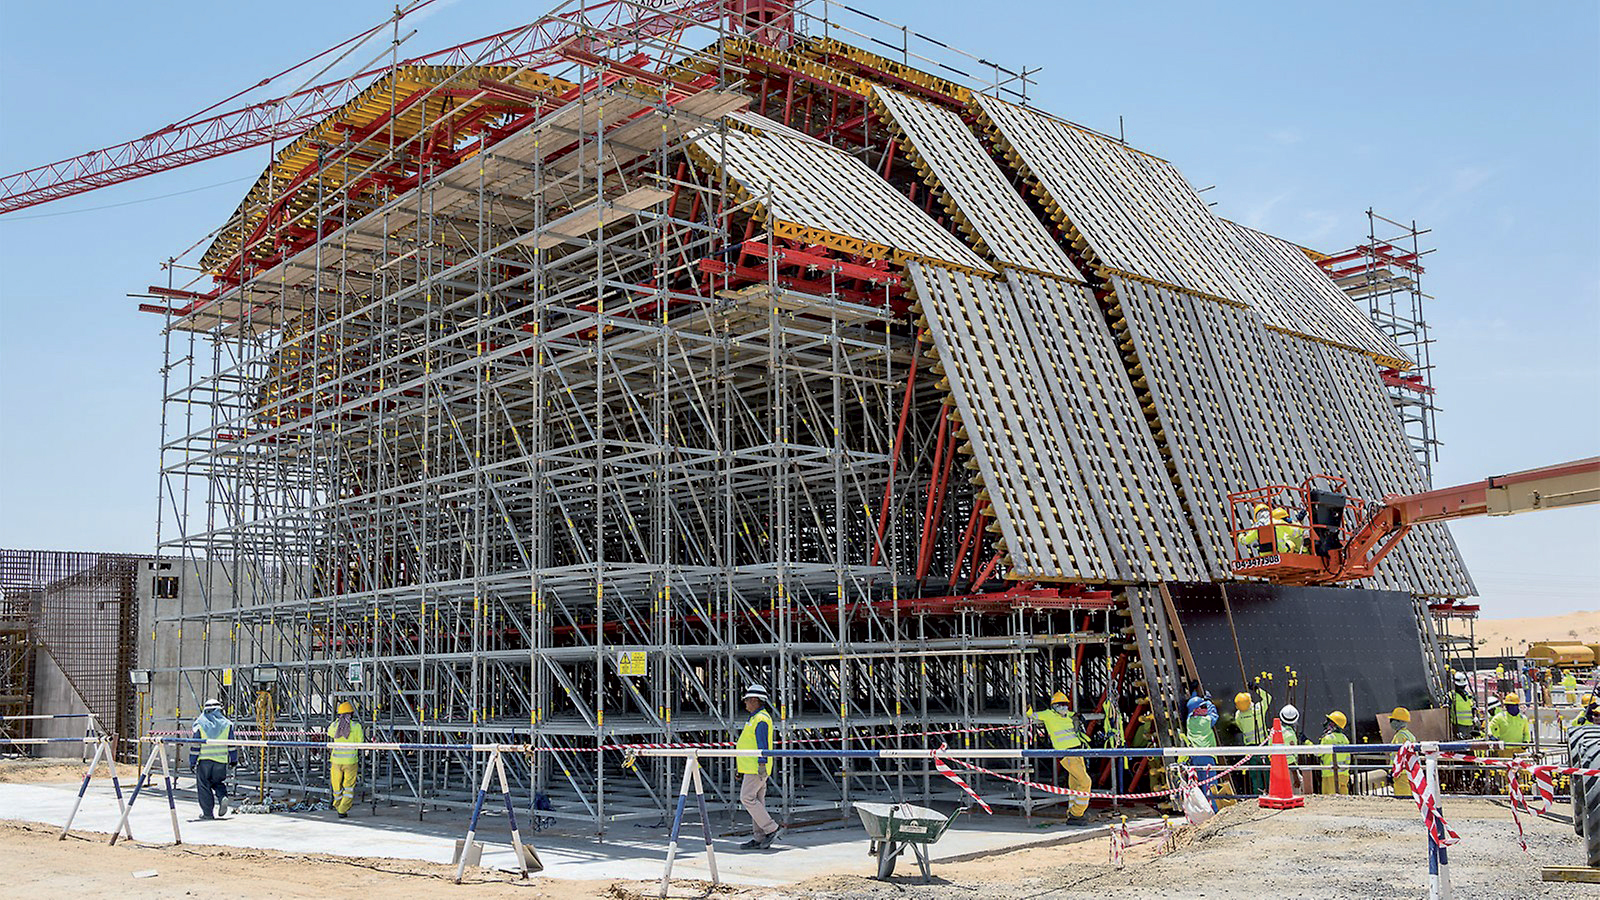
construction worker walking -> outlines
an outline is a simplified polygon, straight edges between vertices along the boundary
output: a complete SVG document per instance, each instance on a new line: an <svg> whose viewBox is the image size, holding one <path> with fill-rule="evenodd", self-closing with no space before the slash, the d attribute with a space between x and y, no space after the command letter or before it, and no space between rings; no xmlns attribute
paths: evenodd
<svg viewBox="0 0 1600 900"><path fill-rule="evenodd" d="M1411 714L1407 708L1397 706L1390 714L1389 718L1394 731L1390 742L1396 744L1417 743L1417 738L1409 728ZM1412 793L1408 773L1400 770L1393 778L1393 791L1395 797L1411 797ZM1391 756L1391 766L1394 761Z"/></svg>
<svg viewBox="0 0 1600 900"><path fill-rule="evenodd" d="M1043 723L1050 738L1052 747L1057 750L1079 749L1084 745L1083 737L1071 708L1068 696L1064 692L1058 691L1052 695L1050 708L1036 713L1031 707L1025 710L1026 717ZM1069 817L1080 822L1087 812L1092 783L1088 775L1085 760L1081 757L1061 757L1059 766L1067 772L1069 789L1082 795L1073 795L1069 806Z"/></svg>
<svg viewBox="0 0 1600 900"><path fill-rule="evenodd" d="M364 727L353 718L354 706L350 701L342 701L337 708L337 718L325 729L329 740L330 784L333 807L339 818L346 818L355 801L355 792L358 775L358 751L350 745L364 743Z"/></svg>
<svg viewBox="0 0 1600 900"><path fill-rule="evenodd" d="M1319 782L1319 792L1323 794L1349 794L1351 754L1328 751L1320 754L1322 765ZM1347 718L1343 712L1335 710L1327 715L1323 734L1320 743L1324 745L1348 745L1350 742L1343 730L1347 725Z"/></svg>
<svg viewBox="0 0 1600 900"><path fill-rule="evenodd" d="M1465 672L1457 671L1452 675L1453 691L1450 698L1451 710L1451 722L1455 740L1470 740L1474 738L1476 700L1471 695L1469 680Z"/></svg>
<svg viewBox="0 0 1600 900"><path fill-rule="evenodd" d="M771 770L772 757L761 755L737 756L736 768L741 777L740 796L741 804L752 819L753 837L739 846L741 850L768 849L782 829L765 809L767 785ZM737 738L736 749L768 751L772 749L775 727L768 706L770 698L763 684L750 684L742 699L749 717Z"/></svg>
<svg viewBox="0 0 1600 900"><path fill-rule="evenodd" d="M1241 746L1255 746L1265 744L1270 737L1270 726L1266 721L1267 711L1273 698L1257 683L1254 697L1249 693L1241 692L1236 695L1234 723L1239 732ZM1265 768L1250 768L1245 775L1246 787L1249 792L1259 794L1265 792L1267 785L1267 773ZM1265 766L1267 759L1263 757L1252 757L1247 761L1246 766Z"/></svg>
<svg viewBox="0 0 1600 900"><path fill-rule="evenodd" d="M225 743L231 739L233 724L223 712L223 703L216 698L205 702L202 712L194 721L191 733L193 737L205 741L191 752L191 764L195 773L197 798L201 813L200 820L210 820L225 816L228 810L227 801L228 789L226 783L229 765L236 763L236 749Z"/></svg>

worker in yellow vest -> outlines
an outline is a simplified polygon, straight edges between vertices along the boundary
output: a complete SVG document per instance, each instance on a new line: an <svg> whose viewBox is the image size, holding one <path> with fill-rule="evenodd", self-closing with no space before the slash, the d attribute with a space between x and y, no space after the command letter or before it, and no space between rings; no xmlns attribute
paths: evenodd
<svg viewBox="0 0 1600 900"><path fill-rule="evenodd" d="M1319 792L1323 794L1350 794L1350 776L1351 754L1328 751L1320 755L1322 766L1319 782ZM1336 710L1326 716L1323 736L1319 742L1324 745L1348 745L1350 741L1342 730L1347 726L1347 719L1344 713Z"/></svg>
<svg viewBox="0 0 1600 900"><path fill-rule="evenodd" d="M1051 698L1051 708L1037 713L1030 707L1025 711L1026 717L1042 722L1051 740L1052 747L1057 750L1077 749L1083 746L1083 736L1078 726L1067 695L1058 690ZM1082 821L1089 804L1088 794L1092 787L1084 759L1080 757L1062 757L1059 764L1067 772L1069 790L1082 792L1082 796L1073 796L1069 805L1069 816L1073 819Z"/></svg>
<svg viewBox="0 0 1600 900"><path fill-rule="evenodd" d="M768 849L782 830L765 808L767 785L771 770L772 757L761 755L741 755L736 758L736 768L741 777L740 802L752 819L753 837L739 846L741 850ZM736 749L770 751L773 745L775 727L769 708L769 696L763 684L750 684L743 697L743 704L749 716L737 739Z"/></svg>
<svg viewBox="0 0 1600 900"><path fill-rule="evenodd" d="M1411 714L1407 708L1397 706L1390 714L1389 718L1393 729L1391 743L1397 744L1416 743L1417 739L1409 728ZM1412 794L1408 772L1401 771L1393 776L1393 789L1395 797L1411 797Z"/></svg>
<svg viewBox="0 0 1600 900"><path fill-rule="evenodd" d="M1585 693L1579 701L1579 708L1578 712L1568 723L1568 729L1576 728L1582 725L1591 724L1588 719L1587 709L1596 703L1596 698L1594 694L1590 693Z"/></svg>
<svg viewBox="0 0 1600 900"><path fill-rule="evenodd" d="M1270 694L1257 684L1254 696L1246 692L1236 694L1234 723L1239 733L1240 745L1255 746L1267 743L1270 737L1270 724L1266 720L1272 698ZM1267 770L1252 768L1244 774L1248 792L1258 794L1264 793L1267 787ZM1264 766L1271 761L1266 757L1253 757L1245 764L1252 767Z"/></svg>
<svg viewBox="0 0 1600 900"><path fill-rule="evenodd" d="M1286 704L1279 713L1283 742L1286 746L1299 744L1300 713L1293 704ZM1290 768L1290 784L1293 791L1298 792L1302 790L1302 783L1309 780L1303 778L1299 768L1300 756L1291 755L1286 758Z"/></svg>
<svg viewBox="0 0 1600 900"><path fill-rule="evenodd" d="M1475 701L1471 694L1470 684L1466 673L1457 670L1452 677L1454 689L1450 697L1451 723L1455 740L1471 740L1475 738Z"/></svg>
<svg viewBox="0 0 1600 900"><path fill-rule="evenodd" d="M337 718L327 726L326 732L329 742L330 782L333 807L339 818L346 818L355 801L355 792L358 776L358 750L351 746L365 742L363 726L353 718L354 706L348 701L342 701L337 708Z"/></svg>
<svg viewBox="0 0 1600 900"><path fill-rule="evenodd" d="M1567 670L1562 677L1562 685L1565 697L1565 702L1570 704L1575 702L1578 697L1578 681L1573 671Z"/></svg>
<svg viewBox="0 0 1600 900"><path fill-rule="evenodd" d="M197 798L201 811L200 820L210 820L225 816L227 812L227 783L228 767L236 762L236 750L226 743L232 739L232 723L224 713L222 701L212 698L204 704L202 712L194 721L191 734L194 738L202 741L191 754L191 765L195 773Z"/></svg>

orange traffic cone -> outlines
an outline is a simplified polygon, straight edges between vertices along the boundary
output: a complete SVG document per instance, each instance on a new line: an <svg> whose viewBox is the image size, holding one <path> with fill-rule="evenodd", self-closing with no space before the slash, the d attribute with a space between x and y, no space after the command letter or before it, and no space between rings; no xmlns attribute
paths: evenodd
<svg viewBox="0 0 1600 900"><path fill-rule="evenodd" d="M1289 809L1302 807L1304 803L1303 797L1294 795L1290 786L1290 777L1288 759L1285 755L1272 755L1270 765L1270 780L1268 793L1258 798L1259 807L1278 809ZM1284 745L1281 720L1275 718L1271 743L1275 745Z"/></svg>

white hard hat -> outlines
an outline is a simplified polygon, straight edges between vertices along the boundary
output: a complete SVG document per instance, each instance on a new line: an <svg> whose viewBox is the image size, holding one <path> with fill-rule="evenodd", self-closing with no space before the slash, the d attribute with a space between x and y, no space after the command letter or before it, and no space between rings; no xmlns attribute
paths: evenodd
<svg viewBox="0 0 1600 900"><path fill-rule="evenodd" d="M1284 724L1293 725L1299 721L1299 712L1296 707L1291 704L1286 704L1280 711L1280 719Z"/></svg>
<svg viewBox="0 0 1600 900"><path fill-rule="evenodd" d="M1456 671L1453 676L1453 683L1458 686L1464 686L1468 684L1468 678L1465 672L1460 671Z"/></svg>
<svg viewBox="0 0 1600 900"><path fill-rule="evenodd" d="M767 690L764 685L757 683L752 683L747 688L742 699L756 698L765 701L769 699Z"/></svg>
<svg viewBox="0 0 1600 900"><path fill-rule="evenodd" d="M204 704L204 709L222 709L224 705L220 699L213 698L206 701Z"/></svg>

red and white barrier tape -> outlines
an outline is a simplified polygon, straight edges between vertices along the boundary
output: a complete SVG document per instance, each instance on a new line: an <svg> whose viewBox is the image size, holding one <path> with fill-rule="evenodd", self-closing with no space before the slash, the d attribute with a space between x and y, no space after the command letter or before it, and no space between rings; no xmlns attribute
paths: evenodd
<svg viewBox="0 0 1600 900"><path fill-rule="evenodd" d="M966 781L957 774L939 757L935 756L933 760L936 770L943 775L969 796L988 813L992 815L993 810L970 786ZM943 751L947 749L946 745L942 744L938 750Z"/></svg>
<svg viewBox="0 0 1600 900"><path fill-rule="evenodd" d="M1447 847L1459 841L1459 836L1450 829L1437 805L1426 772L1423 755L1419 752L1415 744L1407 743L1397 752L1392 774L1397 776L1403 772L1408 776L1414 798L1425 825L1438 846Z"/></svg>
<svg viewBox="0 0 1600 900"><path fill-rule="evenodd" d="M1170 822L1164 818L1161 823L1142 826L1129 827L1124 820L1120 825L1110 826L1110 858L1112 865L1120 869L1124 866L1123 853L1130 847L1161 841L1165 847L1173 838ZM1132 840L1130 834L1147 834L1139 840Z"/></svg>

